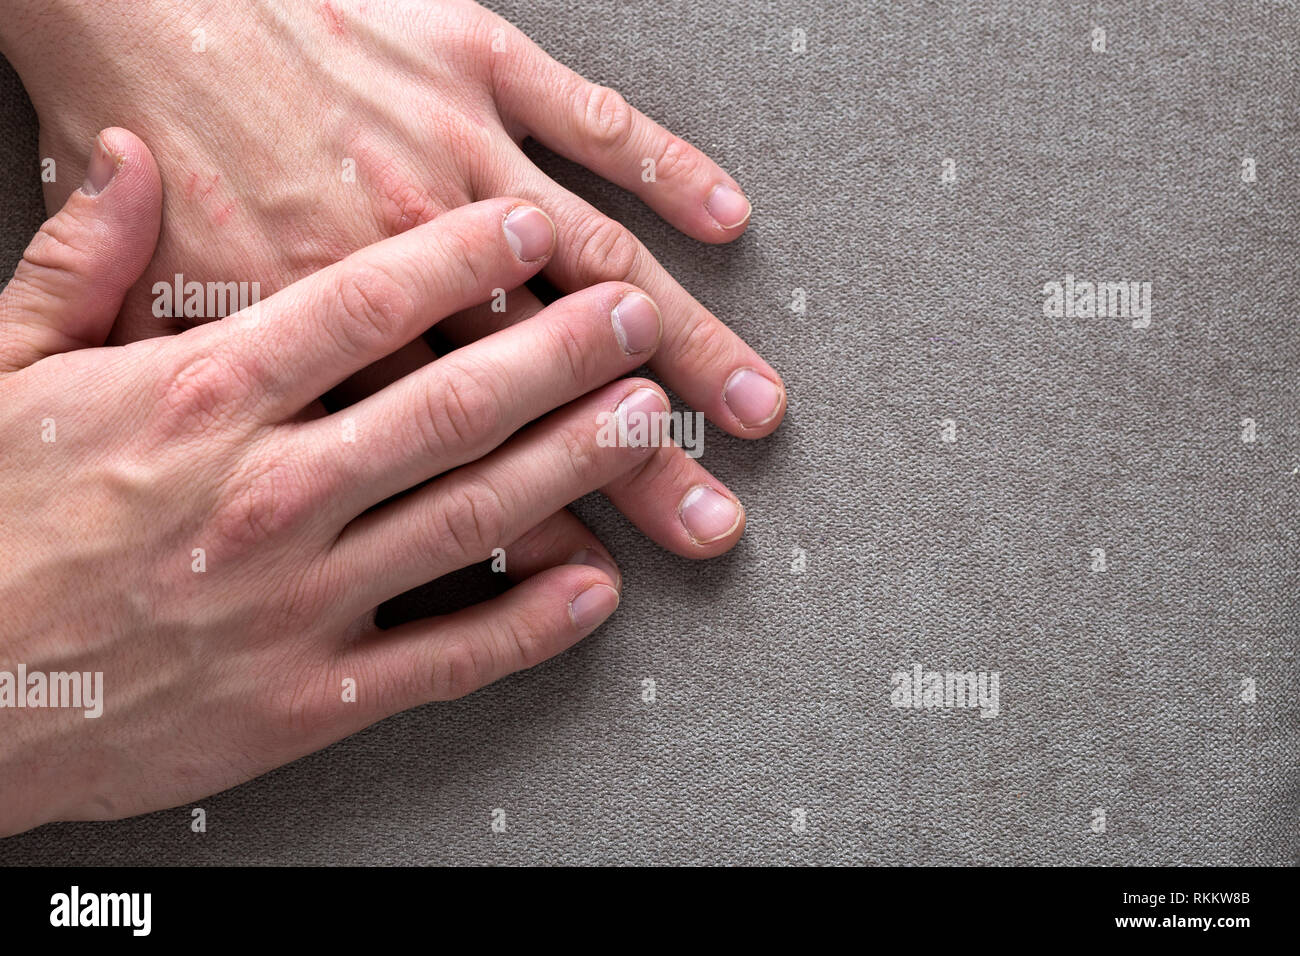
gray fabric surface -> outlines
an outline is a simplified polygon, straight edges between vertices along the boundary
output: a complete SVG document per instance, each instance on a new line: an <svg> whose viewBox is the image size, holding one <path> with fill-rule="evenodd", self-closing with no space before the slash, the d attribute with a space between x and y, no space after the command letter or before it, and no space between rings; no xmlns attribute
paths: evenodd
<svg viewBox="0 0 1300 956"><path fill-rule="evenodd" d="M744 498L751 523L743 543L728 557L699 566L657 550L600 499L577 507L620 560L628 582L616 619L570 653L461 701L402 714L325 751L204 802L210 831L191 834L187 807L115 824L53 825L0 843L0 863L1296 863L1299 853L1297 494L1300 489L1297 64L1300 20L1294 3L817 4L783 0L721 4L503 1L491 4L574 69L609 85L732 170L756 204L752 228L734 247L706 248L674 232L630 196L539 150L542 168L631 226L679 279L785 374L791 415L775 437L751 445L709 428L704 462ZM40 221L32 116L12 75L4 75L5 269ZM912 668L1000 673L1000 714L891 707L891 674ZM1065 277L1152 282L1152 322L1044 316L1042 285ZM789 310L794 288L807 290L806 314ZM506 809L507 832L491 832L492 809ZM1106 53L1090 50L1093 27L1106 29ZM1104 547L1108 571L1092 572L1092 549ZM807 31L807 52L791 52L793 29ZM1256 160L1257 181L1242 182L1243 158ZM944 158L955 160L956 183L941 182ZM656 681L656 703L641 700L644 678ZM1256 441L1243 441L1243 417L1257 421ZM796 547L806 551L806 572L791 572ZM942 420L954 419L957 441L942 441Z"/></svg>

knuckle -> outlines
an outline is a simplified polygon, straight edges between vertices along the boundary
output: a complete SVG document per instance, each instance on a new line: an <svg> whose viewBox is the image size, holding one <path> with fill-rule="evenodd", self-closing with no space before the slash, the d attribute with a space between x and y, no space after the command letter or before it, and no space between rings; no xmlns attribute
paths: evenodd
<svg viewBox="0 0 1300 956"><path fill-rule="evenodd" d="M157 402L168 430L181 433L208 428L221 422L250 390L247 371L241 372L220 350L187 357L172 375L163 378Z"/></svg>
<svg viewBox="0 0 1300 956"><path fill-rule="evenodd" d="M345 268L332 289L335 322L327 324L336 337L338 346L350 355L367 356L378 350L386 351L400 333L407 317L413 313L410 298L399 281L385 269L373 263Z"/></svg>
<svg viewBox="0 0 1300 956"><path fill-rule="evenodd" d="M370 209L383 236L395 236L435 218L438 213L434 189L429 188L435 180L416 175L407 164L390 150L381 145L382 141L373 131L356 132L347 142L346 153L356 164L355 177L362 185Z"/></svg>
<svg viewBox="0 0 1300 956"><path fill-rule="evenodd" d="M578 251L577 261L585 269L609 281L630 282L640 272L641 258L641 246L632 234L614 220L599 214L590 217L578 232L576 247Z"/></svg>
<svg viewBox="0 0 1300 956"><path fill-rule="evenodd" d="M444 701L465 696L482 686L486 681L488 672L484 658L486 650L469 635L448 636L432 645L429 677L431 700Z"/></svg>
<svg viewBox="0 0 1300 956"><path fill-rule="evenodd" d="M485 479L474 477L460 480L452 487L445 490L439 514L435 522L436 533L433 540L442 553L440 557L445 560L447 550L460 559L471 562L486 558L493 547L504 545L505 515L502 498L494 487Z"/></svg>
<svg viewBox="0 0 1300 956"><path fill-rule="evenodd" d="M397 235L417 226L428 222L436 217L437 211L427 191L408 179L389 176L378 185L381 205L383 225L389 235Z"/></svg>
<svg viewBox="0 0 1300 956"><path fill-rule="evenodd" d="M596 444L594 435L588 430L573 432L567 436L565 461L570 473L571 482L576 486L586 489L599 479L604 470L603 465L606 454L618 452L616 448L602 449Z"/></svg>
<svg viewBox="0 0 1300 956"><path fill-rule="evenodd" d="M441 387L428 392L426 412L420 419L424 446L432 456L451 448L476 448L491 438L497 430L500 416L501 402L487 376L473 373L467 369L456 369L443 379Z"/></svg>
<svg viewBox="0 0 1300 956"><path fill-rule="evenodd" d="M513 671L532 668L550 657L552 644L546 631L535 623L522 618L517 618L506 626L506 637L510 642L510 649L513 653L513 659L506 670Z"/></svg>
<svg viewBox="0 0 1300 956"><path fill-rule="evenodd" d="M227 484L212 519L215 532L219 540L225 547L239 552L278 538L306 523L317 508L317 501L308 478L290 464L278 462L254 466L233 477Z"/></svg>
<svg viewBox="0 0 1300 956"><path fill-rule="evenodd" d="M655 163L656 178L660 180L670 180L681 177L689 177L696 171L698 164L696 150L679 137L671 135Z"/></svg>
<svg viewBox="0 0 1300 956"><path fill-rule="evenodd" d="M22 260L32 271L27 277L29 281L37 282L60 275L81 275L87 268L86 260L91 250L86 246L87 238L94 233L64 214L59 214L45 221L24 251Z"/></svg>
<svg viewBox="0 0 1300 956"><path fill-rule="evenodd" d="M464 48L474 54L473 59L480 60L483 54L494 52L501 45L501 41L512 28L508 22L473 3L462 3L449 9L439 9L435 21L439 35L455 37Z"/></svg>
<svg viewBox="0 0 1300 956"><path fill-rule="evenodd" d="M626 146L631 140L636 125L633 109L619 92L606 86L592 84L587 87L584 108L584 123L587 136L601 149L616 150Z"/></svg>
<svg viewBox="0 0 1300 956"><path fill-rule="evenodd" d="M724 368L732 361L731 348L726 335L727 330L719 323L703 315L697 315L694 321L684 323L676 328L676 334L671 341L661 345L660 354L668 353L682 357L696 373L702 375L706 370Z"/></svg>
<svg viewBox="0 0 1300 956"><path fill-rule="evenodd" d="M584 343L580 325L574 321L563 319L549 324L547 330L548 343L546 350L551 359L551 365L557 370L562 370L573 385L582 386L596 379L598 360L597 350Z"/></svg>
<svg viewBox="0 0 1300 956"><path fill-rule="evenodd" d="M483 243L481 235L477 236L465 231L449 231L444 234L442 250L447 269L445 275L453 277L455 287L466 293L488 287L490 277L483 261L481 250L485 248L497 248L501 243L491 244Z"/></svg>
<svg viewBox="0 0 1300 956"><path fill-rule="evenodd" d="M435 700L448 700L464 696L506 674L536 666L552 655L554 649L546 631L529 620L516 616L495 629L492 637L463 634L449 636L434 646L429 677L431 697Z"/></svg>

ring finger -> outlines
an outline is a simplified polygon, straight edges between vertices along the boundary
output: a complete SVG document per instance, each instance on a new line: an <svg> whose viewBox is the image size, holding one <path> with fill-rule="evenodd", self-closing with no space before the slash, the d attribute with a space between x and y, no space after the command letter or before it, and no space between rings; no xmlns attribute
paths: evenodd
<svg viewBox="0 0 1300 956"><path fill-rule="evenodd" d="M646 458L654 449L605 439L611 414L615 421L668 410L666 395L648 380L632 379L611 384L531 425L495 451L353 521L338 538L327 558L329 579L362 581L352 596L357 614L413 587L490 556L493 550L516 540L559 509L603 485Z"/></svg>

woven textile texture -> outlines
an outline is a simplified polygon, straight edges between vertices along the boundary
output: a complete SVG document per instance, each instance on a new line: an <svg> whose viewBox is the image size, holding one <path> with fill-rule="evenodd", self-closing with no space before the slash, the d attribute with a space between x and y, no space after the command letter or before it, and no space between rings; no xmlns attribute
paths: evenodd
<svg viewBox="0 0 1300 956"><path fill-rule="evenodd" d="M575 506L623 565L625 600L612 621L569 653L460 701L409 711L297 763L204 801L209 831L192 834L188 806L118 823L53 825L0 842L0 864L463 863L1295 864L1300 853L1297 500L1300 495L1300 189L1300 16L1295 3L877 3L498 0L490 4L555 56L702 148L736 176L756 205L752 227L734 246L706 247L678 234L631 196L539 148L529 151L550 175L631 227L687 289L758 349L786 377L791 413L773 438L750 444L708 428L703 461L747 503L748 533L731 555L700 565L663 553L596 497ZM0 242L8 271L41 221L35 118L14 74L0 73L5 189ZM997 707L904 706L929 671L997 675ZM441 609L492 588L491 574L475 570L403 601L402 614ZM1128 312L1090 318L1078 297L1082 282L1125 282Z"/></svg>

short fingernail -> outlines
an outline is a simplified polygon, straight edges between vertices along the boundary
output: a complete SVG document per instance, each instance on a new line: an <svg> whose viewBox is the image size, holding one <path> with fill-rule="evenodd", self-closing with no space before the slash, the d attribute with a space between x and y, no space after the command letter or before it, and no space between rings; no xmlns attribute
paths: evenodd
<svg viewBox="0 0 1300 956"><path fill-rule="evenodd" d="M669 443L671 439L665 440L664 436L667 423L663 414L669 410L662 395L655 389L643 387L632 392L618 405L616 412L621 438L625 435L627 447L658 447Z"/></svg>
<svg viewBox="0 0 1300 956"><path fill-rule="evenodd" d="M753 207L743 194L727 185L723 184L716 187L705 202L706 211L720 227L728 229L741 225L749 218Z"/></svg>
<svg viewBox="0 0 1300 956"><path fill-rule="evenodd" d="M621 575L616 565L601 553L590 548L583 548L572 555L565 563L572 565L584 565L594 567L605 573L617 587L621 582Z"/></svg>
<svg viewBox="0 0 1300 956"><path fill-rule="evenodd" d="M555 227L549 217L539 209L529 206L519 206L510 211L504 221L504 229L509 245L516 256L527 263L546 257L551 251L555 242Z"/></svg>
<svg viewBox="0 0 1300 956"><path fill-rule="evenodd" d="M661 334L661 316L655 304L647 297L638 293L629 293L622 298L613 309L611 315L614 332L623 351L630 355L649 351L658 344Z"/></svg>
<svg viewBox="0 0 1300 956"><path fill-rule="evenodd" d="M109 150L101 136L97 136L92 151L85 180L81 188L82 192L90 196L95 196L105 190L114 177L119 167L120 159Z"/></svg>
<svg viewBox="0 0 1300 956"><path fill-rule="evenodd" d="M581 593L570 602L569 609L571 620L579 631L590 631L609 617L619 605L619 595L615 589L605 584L596 584Z"/></svg>
<svg viewBox="0 0 1300 956"><path fill-rule="evenodd" d="M776 416L781 409L783 397L782 389L767 377L752 369L745 368L737 371L727 380L723 390L724 401L733 414L747 427L761 426Z"/></svg>
<svg viewBox="0 0 1300 956"><path fill-rule="evenodd" d="M704 485L693 487L684 497L679 507L679 517L691 538L698 544L706 544L720 539L730 534L740 522L742 512L739 503Z"/></svg>

